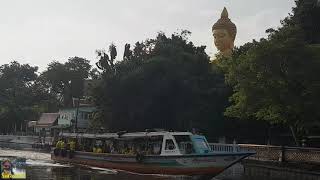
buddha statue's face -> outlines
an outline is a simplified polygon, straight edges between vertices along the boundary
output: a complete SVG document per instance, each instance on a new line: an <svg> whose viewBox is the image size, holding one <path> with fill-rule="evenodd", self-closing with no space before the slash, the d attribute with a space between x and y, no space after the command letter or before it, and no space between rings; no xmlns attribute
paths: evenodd
<svg viewBox="0 0 320 180"><path fill-rule="evenodd" d="M214 43L215 45L219 51L223 53L229 51L231 51L233 48L233 40L231 36L229 34L227 30L223 29L215 29L214 31L213 29Z"/></svg>

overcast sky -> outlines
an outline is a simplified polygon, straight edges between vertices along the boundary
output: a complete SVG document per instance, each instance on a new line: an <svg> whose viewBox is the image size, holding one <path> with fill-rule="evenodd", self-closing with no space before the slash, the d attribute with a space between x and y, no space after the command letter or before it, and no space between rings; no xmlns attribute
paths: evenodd
<svg viewBox="0 0 320 180"><path fill-rule="evenodd" d="M186 29L192 32L191 40L197 45L207 45L207 54L212 55L217 52L212 43L211 27L219 17L224 6L228 9L230 18L237 26L238 32L235 44L240 45L253 39L259 39L266 36L265 29L280 26L280 20L287 16L294 4L294 0L49 0L0 0L0 65L4 64L14 60L24 63L39 66L41 71L45 69L48 63L54 60L64 62L70 57L77 56L86 58L94 64L96 57L95 50L105 48L113 41L118 48L118 60L122 57L124 44L143 40L155 37L157 32L162 31L168 35L181 29Z"/></svg>

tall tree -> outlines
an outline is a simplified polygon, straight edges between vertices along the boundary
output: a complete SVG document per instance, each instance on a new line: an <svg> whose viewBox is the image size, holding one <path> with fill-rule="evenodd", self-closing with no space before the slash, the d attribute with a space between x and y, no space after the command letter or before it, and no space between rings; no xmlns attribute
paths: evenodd
<svg viewBox="0 0 320 180"><path fill-rule="evenodd" d="M32 120L36 119L40 112L49 108L51 100L48 92L41 88L41 86L39 83L37 73L38 67L34 67L27 64L21 64L15 61L1 66L0 69L0 128L1 132L11 132L15 130L20 130L21 126L24 129L26 121Z"/></svg>
<svg viewBox="0 0 320 180"><path fill-rule="evenodd" d="M237 49L231 59L225 59L220 57L219 64L224 71L227 82L234 87L234 93L231 98L232 105L228 107L225 114L232 117L237 117L243 119L255 119L264 120L276 124L284 124L289 126L298 145L299 141L306 133L306 126L310 123L319 121L320 115L317 109L320 108L318 100L320 97L319 89L320 75L318 70L320 67L320 57L318 46L310 46L310 31L316 27L304 29L305 28L302 24L290 23L306 14L298 14L301 10L299 3L307 3L307 1L298 1L298 6L294 11L294 14L283 21L283 26L278 29L267 29L269 35L267 39L262 39L258 42L248 43ZM315 41L316 34L311 33Z"/></svg>
<svg viewBox="0 0 320 180"><path fill-rule="evenodd" d="M47 84L51 92L55 94L60 100L64 106L72 106L72 97L79 97L83 96L84 82L89 76L91 66L88 60L78 57L72 57L74 58L69 58L67 62L63 64L55 61L51 62L48 66L47 70L41 74L42 78Z"/></svg>
<svg viewBox="0 0 320 180"><path fill-rule="evenodd" d="M211 128L205 128L207 132L219 133L219 129L223 117L222 113L226 105L227 99L224 89L224 84L223 75L218 71L213 71L208 57L205 52L205 46L196 47L187 38L190 32L184 31L180 34L173 34L170 38L161 32L155 39L151 39L135 44L131 60L120 61L115 64L117 75L105 75L103 79L95 91L95 97L96 103L102 112L101 117L109 130L118 130L122 129L133 130L142 130L146 128L161 128L187 130L193 127L201 128L209 125Z"/></svg>
<svg viewBox="0 0 320 180"><path fill-rule="evenodd" d="M108 74L114 74L115 72L115 61L117 54L116 46L112 43L109 47L110 59L109 56L105 50L97 50L96 52L99 59L99 60L96 64L97 67L101 70Z"/></svg>
<svg viewBox="0 0 320 180"><path fill-rule="evenodd" d="M132 50L130 50L130 46L132 45L129 44L125 44L125 48L123 58L124 61L127 61L132 59Z"/></svg>
<svg viewBox="0 0 320 180"><path fill-rule="evenodd" d="M318 0L300 0L296 1L296 6L293 10L293 14L291 18L292 23L296 25L298 25L303 29L305 36L306 43L307 42L313 44L320 43L320 21L319 23L320 15L320 4Z"/></svg>

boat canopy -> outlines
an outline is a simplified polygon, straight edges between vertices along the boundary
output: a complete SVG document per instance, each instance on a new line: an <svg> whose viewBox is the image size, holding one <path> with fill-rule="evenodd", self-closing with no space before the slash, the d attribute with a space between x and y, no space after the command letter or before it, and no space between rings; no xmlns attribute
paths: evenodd
<svg viewBox="0 0 320 180"><path fill-rule="evenodd" d="M77 138L102 139L132 139L139 138L156 136L173 135L194 135L190 132L176 132L162 131L160 132L143 132L125 133L127 132L111 133L94 134L84 133L62 133L58 134L62 137Z"/></svg>
<svg viewBox="0 0 320 180"><path fill-rule="evenodd" d="M158 149L157 152L160 151L162 156L180 155L187 154L206 154L211 152L209 144L204 136L192 134L191 132L179 132L159 131L157 132L137 132L129 133L125 132L111 133L93 134L85 133L60 133L60 137L72 138L100 140L111 140L113 139L121 141L126 141L137 140L142 139L147 142L152 146L152 150Z"/></svg>

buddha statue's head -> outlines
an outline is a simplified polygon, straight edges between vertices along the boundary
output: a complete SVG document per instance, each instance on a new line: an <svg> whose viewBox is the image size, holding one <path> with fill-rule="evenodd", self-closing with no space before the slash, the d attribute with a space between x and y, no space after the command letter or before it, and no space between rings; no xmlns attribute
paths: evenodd
<svg viewBox="0 0 320 180"><path fill-rule="evenodd" d="M234 41L236 36L237 30L236 25L233 23L231 21L228 17L228 13L226 8L224 8L222 13L221 14L221 18L213 25L212 30L214 39L214 43L215 45L222 55L226 57L230 57L232 53L232 50L234 46Z"/></svg>

